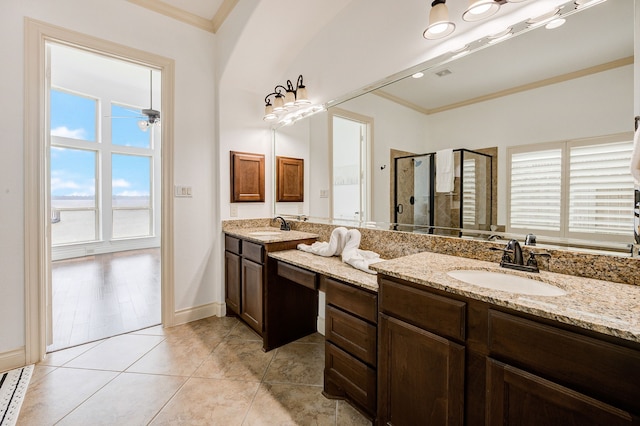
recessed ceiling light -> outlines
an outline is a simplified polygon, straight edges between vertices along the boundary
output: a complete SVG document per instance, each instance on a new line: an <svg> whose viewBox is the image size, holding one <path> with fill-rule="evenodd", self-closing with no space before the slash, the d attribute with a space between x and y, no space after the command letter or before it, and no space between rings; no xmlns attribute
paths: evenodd
<svg viewBox="0 0 640 426"><path fill-rule="evenodd" d="M422 78L424 75L424 73L422 72L417 72L413 74L412 77L416 79Z"/></svg>

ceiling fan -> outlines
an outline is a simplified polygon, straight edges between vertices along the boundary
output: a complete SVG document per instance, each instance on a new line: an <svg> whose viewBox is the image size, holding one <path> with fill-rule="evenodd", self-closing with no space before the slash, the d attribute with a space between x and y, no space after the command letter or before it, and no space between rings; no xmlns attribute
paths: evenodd
<svg viewBox="0 0 640 426"><path fill-rule="evenodd" d="M126 107L122 106L120 107L135 113L139 115L137 115L114 117L110 118L144 118L138 121L138 126L141 131L147 131L149 127L153 126L155 124L160 124L160 111L153 109L153 70L150 70L150 106L151 107L139 110Z"/></svg>

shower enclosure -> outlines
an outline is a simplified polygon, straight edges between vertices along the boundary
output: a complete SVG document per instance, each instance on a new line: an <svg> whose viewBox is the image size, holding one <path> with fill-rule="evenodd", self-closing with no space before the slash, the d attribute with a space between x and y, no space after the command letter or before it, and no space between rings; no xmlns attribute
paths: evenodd
<svg viewBox="0 0 640 426"><path fill-rule="evenodd" d="M420 232L443 235L461 235L463 229L476 230L489 230L492 223L493 177L493 156L484 153L463 149L455 149L454 154L454 183L452 192L436 192L436 153L398 157L394 159L394 229L412 232Z"/></svg>

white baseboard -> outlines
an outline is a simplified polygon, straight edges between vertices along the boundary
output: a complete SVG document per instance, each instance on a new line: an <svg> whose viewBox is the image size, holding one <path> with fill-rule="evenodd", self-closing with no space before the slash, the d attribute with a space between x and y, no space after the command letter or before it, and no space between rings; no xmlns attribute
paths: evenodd
<svg viewBox="0 0 640 426"><path fill-rule="evenodd" d="M6 352L0 353L0 372L2 372L25 366L25 356L26 358L25 348L21 346L21 348Z"/></svg>
<svg viewBox="0 0 640 426"><path fill-rule="evenodd" d="M191 308L188 308L180 310L175 313L175 325L185 324L186 323L213 316L221 317L225 315L226 311L226 305L223 303L214 302L214 303L207 304Z"/></svg>
<svg viewBox="0 0 640 426"><path fill-rule="evenodd" d="M317 319L317 331L324 336L325 334L325 318L323 317L318 316Z"/></svg>

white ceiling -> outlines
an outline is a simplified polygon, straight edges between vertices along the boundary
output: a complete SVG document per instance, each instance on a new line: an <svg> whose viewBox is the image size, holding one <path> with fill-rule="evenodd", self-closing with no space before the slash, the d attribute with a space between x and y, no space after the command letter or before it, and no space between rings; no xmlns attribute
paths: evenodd
<svg viewBox="0 0 640 426"><path fill-rule="evenodd" d="M541 27L440 66L427 70L424 77L420 79L407 78L381 89L383 91L426 110L436 109L518 87L624 58L633 57L633 2L612 0L569 16L564 26L551 30ZM452 73L442 77L435 74L447 68Z"/></svg>

